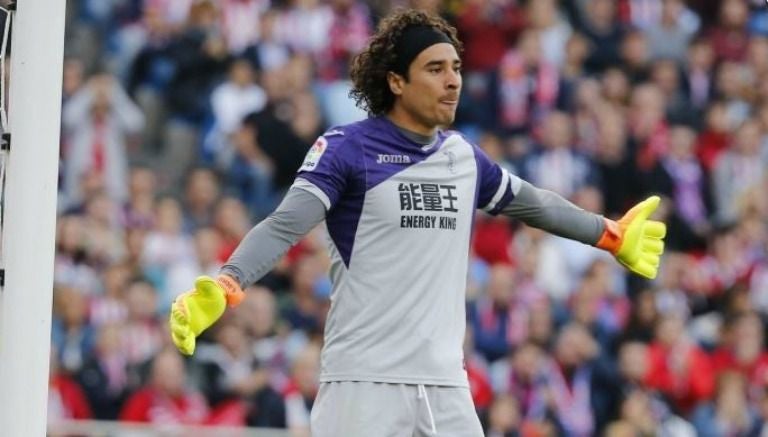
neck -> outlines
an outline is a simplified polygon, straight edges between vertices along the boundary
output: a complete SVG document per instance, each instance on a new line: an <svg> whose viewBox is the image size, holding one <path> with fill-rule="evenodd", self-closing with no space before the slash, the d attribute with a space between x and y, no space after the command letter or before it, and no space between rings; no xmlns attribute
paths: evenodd
<svg viewBox="0 0 768 437"><path fill-rule="evenodd" d="M386 114L386 117L396 125L402 129L421 135L428 136L434 136L438 130L437 126L429 126L417 120L410 114L400 106L395 105L390 112Z"/></svg>

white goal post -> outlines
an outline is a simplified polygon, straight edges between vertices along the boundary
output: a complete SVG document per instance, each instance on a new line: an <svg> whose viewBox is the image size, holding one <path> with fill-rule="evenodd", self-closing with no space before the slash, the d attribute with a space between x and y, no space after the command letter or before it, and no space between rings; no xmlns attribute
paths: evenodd
<svg viewBox="0 0 768 437"><path fill-rule="evenodd" d="M5 284L0 293L0 434L10 436L45 436L46 424L56 208L65 14L66 0L18 0L13 14L9 86L9 131L11 135L11 146L7 161L2 244Z"/></svg>

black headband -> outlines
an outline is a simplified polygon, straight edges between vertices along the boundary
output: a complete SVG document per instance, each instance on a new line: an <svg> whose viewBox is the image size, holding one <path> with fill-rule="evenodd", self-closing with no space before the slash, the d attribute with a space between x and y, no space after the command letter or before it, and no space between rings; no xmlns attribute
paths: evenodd
<svg viewBox="0 0 768 437"><path fill-rule="evenodd" d="M394 72L402 75L406 74L410 65L413 61L422 51L431 46L440 43L444 43L453 44L452 40L443 32L432 26L426 25L413 25L405 29L395 47L397 56L392 69Z"/></svg>

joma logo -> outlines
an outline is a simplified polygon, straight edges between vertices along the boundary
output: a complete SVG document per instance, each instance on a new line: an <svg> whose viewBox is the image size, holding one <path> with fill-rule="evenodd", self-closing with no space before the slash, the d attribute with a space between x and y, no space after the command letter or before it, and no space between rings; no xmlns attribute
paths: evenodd
<svg viewBox="0 0 768 437"><path fill-rule="evenodd" d="M379 154L377 158L376 162L380 164L385 163L396 163L400 164L405 163L411 163L410 157L406 155L399 155Z"/></svg>

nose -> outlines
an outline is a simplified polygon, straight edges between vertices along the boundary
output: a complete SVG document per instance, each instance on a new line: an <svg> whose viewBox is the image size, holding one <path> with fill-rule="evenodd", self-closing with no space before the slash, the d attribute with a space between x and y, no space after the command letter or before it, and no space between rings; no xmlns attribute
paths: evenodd
<svg viewBox="0 0 768 437"><path fill-rule="evenodd" d="M462 81L461 74L453 69L449 69L446 78L446 88L453 90L460 89Z"/></svg>

